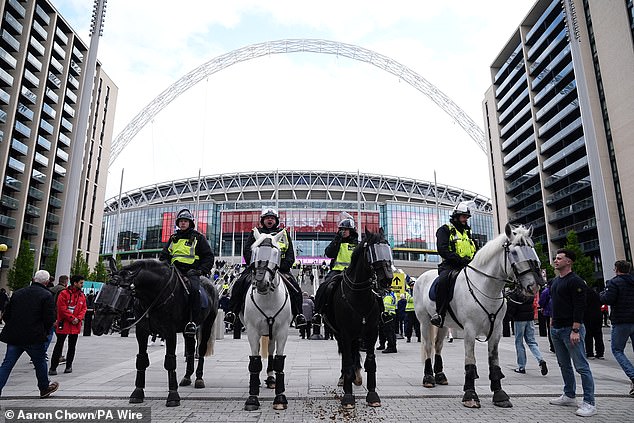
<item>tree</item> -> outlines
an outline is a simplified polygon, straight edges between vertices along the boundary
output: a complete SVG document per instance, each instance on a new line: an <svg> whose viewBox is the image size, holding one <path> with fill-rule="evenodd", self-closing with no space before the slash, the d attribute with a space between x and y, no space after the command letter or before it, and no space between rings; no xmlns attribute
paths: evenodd
<svg viewBox="0 0 634 423"><path fill-rule="evenodd" d="M85 259L81 251L78 249L76 257L71 266L71 275L81 275L88 278L90 271L89 265Z"/></svg>
<svg viewBox="0 0 634 423"><path fill-rule="evenodd" d="M14 291L21 288L29 285L34 274L34 262L35 258L34 251L31 250L29 240L22 240L18 253L11 268L8 273L8 285L10 289Z"/></svg>
<svg viewBox="0 0 634 423"><path fill-rule="evenodd" d="M121 257L122 256L118 255L116 256L115 265L117 270L121 270L123 267Z"/></svg>
<svg viewBox="0 0 634 423"><path fill-rule="evenodd" d="M56 277L56 267L58 255L58 246L59 245L55 244L53 250L53 252L46 258L44 266L44 270L47 270L52 277Z"/></svg>
<svg viewBox="0 0 634 423"><path fill-rule="evenodd" d="M586 281L587 285L591 287L595 285L596 282L594 277L595 271L594 263L590 257L585 256L581 248L575 231L569 231L566 238L566 243L564 248L571 250L576 254L576 259L573 265L573 271L583 279Z"/></svg>
<svg viewBox="0 0 634 423"><path fill-rule="evenodd" d="M548 255L543 251L543 245L540 243L536 243L534 247L537 255L541 263L541 268L546 270L547 275L547 279L549 280L555 277L554 269L550 262Z"/></svg>
<svg viewBox="0 0 634 423"><path fill-rule="evenodd" d="M94 270L91 274L89 278L92 281L107 283L109 276L105 265L101 256L95 266Z"/></svg>

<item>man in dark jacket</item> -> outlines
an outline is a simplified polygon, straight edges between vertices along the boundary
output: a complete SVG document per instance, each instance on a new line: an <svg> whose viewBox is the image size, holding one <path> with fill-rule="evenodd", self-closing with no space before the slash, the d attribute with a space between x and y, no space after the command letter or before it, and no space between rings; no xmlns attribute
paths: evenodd
<svg viewBox="0 0 634 423"><path fill-rule="evenodd" d="M200 295L200 275L209 275L214 262L214 255L204 235L195 230L194 217L188 209L183 209L177 214L176 223L178 229L170 238L160 254L159 260L171 263L182 273L187 275L191 285L189 299L192 321L187 324L184 331L188 335L196 332L196 325L202 322Z"/></svg>
<svg viewBox="0 0 634 423"><path fill-rule="evenodd" d="M445 315L452 297L453 287L449 280L449 276L452 270L460 270L469 264L475 253L477 248L474 240L471 235L471 229L467 222L471 215L469 207L467 202L460 202L454 209L449 224L442 225L436 232L436 238L437 250L443 261L439 264L438 269L439 276L436 291L436 309L437 313L432 317L431 322L434 326L443 327Z"/></svg>
<svg viewBox="0 0 634 423"><path fill-rule="evenodd" d="M547 375L548 371L547 365L539 349L538 343L535 339L534 322L534 297L526 297L516 291L509 295L507 313L513 319L515 338L515 344L518 366L514 371L522 374L526 373L527 358L524 343L525 341L539 366L542 375Z"/></svg>
<svg viewBox="0 0 634 423"><path fill-rule="evenodd" d="M4 314L3 319L6 324L0 335L0 341L7 343L7 348L3 363L0 367L0 395L16 362L25 351L30 357L34 365L40 393L40 398L46 398L58 389L59 384L55 382L50 383L47 372L45 343L55 320L55 306L52 293L46 288L50 275L46 270L41 270L35 273L32 285L18 290L13 294Z"/></svg>
<svg viewBox="0 0 634 423"><path fill-rule="evenodd" d="M290 238L287 233L281 242L280 248L282 256L280 262L279 271L282 275L282 279L286 284L290 299L292 312L295 317L295 326L299 328L306 325L306 320L302 313L302 302L303 302L301 289L290 271L295 261L294 247ZM256 239L252 231L243 249L243 255L247 266L240 277L236 281L233 286L230 299L231 305L231 311L226 315L225 320L230 323L234 323L236 317L240 312L245 302L247 292L251 281L250 277L252 269L251 265L251 248ZM279 227L279 216L277 211L272 208L264 208L260 217L260 222L261 228L258 229L260 233L275 235L280 232L285 232L285 229Z"/></svg>
<svg viewBox="0 0 634 423"><path fill-rule="evenodd" d="M632 266L628 261L620 260L615 263L615 270L616 276L608 281L605 289L600 295L601 302L611 306L611 313L610 318L612 322L611 341L611 349L615 358L631 382L629 395L634 397L634 366L630 360L625 355L624 351L628 338L634 343L634 279L631 274Z"/></svg>

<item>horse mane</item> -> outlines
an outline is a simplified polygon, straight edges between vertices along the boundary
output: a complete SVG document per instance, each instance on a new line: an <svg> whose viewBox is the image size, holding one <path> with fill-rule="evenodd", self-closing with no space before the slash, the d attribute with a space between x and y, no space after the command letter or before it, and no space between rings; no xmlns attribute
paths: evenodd
<svg viewBox="0 0 634 423"><path fill-rule="evenodd" d="M511 245L526 245L533 246L533 243L530 237L531 230L521 225L512 229L512 234L510 240L504 232L486 243L483 248L479 250L473 258L472 265L481 265L487 263L499 254L499 250L503 248L505 243L509 241Z"/></svg>

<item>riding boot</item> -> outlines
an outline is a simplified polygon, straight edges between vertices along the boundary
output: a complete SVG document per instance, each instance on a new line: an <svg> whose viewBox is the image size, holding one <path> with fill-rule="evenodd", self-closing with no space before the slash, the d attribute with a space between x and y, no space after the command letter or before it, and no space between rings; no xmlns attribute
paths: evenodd
<svg viewBox="0 0 634 423"><path fill-rule="evenodd" d="M199 290L200 284L200 280L199 276L195 272L197 271L188 271L188 277L190 284L189 302L191 317L190 322L188 322L184 330L184 335L194 335L196 331L197 325L201 323L200 314L200 294Z"/></svg>
<svg viewBox="0 0 634 423"><path fill-rule="evenodd" d="M436 314L431 318L430 323L435 326L439 327L443 327L444 321L445 316L447 308L446 300L448 295L447 290L448 281L447 280L448 275L449 271L442 271L439 276L439 280L436 289Z"/></svg>
<svg viewBox="0 0 634 423"><path fill-rule="evenodd" d="M295 317L295 328L301 328L306 326L307 322L305 317L302 313L302 308L303 298L302 294L301 289L293 277L286 277L285 279L290 286L288 290L291 302L291 307L292 313Z"/></svg>
<svg viewBox="0 0 634 423"><path fill-rule="evenodd" d="M235 282L231 293L229 306L230 310L225 316L224 322L234 324L245 302L249 284L250 282L250 272L247 268Z"/></svg>

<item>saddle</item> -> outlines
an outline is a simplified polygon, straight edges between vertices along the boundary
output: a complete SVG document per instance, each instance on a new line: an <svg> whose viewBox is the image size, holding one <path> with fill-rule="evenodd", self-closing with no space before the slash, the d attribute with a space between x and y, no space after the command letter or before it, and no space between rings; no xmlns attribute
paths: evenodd
<svg viewBox="0 0 634 423"><path fill-rule="evenodd" d="M204 288L204 284L211 284L211 280L205 276L199 276L200 280L199 289L199 298L201 311L209 307L209 298L205 289ZM186 298L189 294L192 289L192 285L188 276L184 275L179 271L181 283L185 289Z"/></svg>
<svg viewBox="0 0 634 423"><path fill-rule="evenodd" d="M448 292L447 303L449 303L453 298L455 283L460 272L462 272L462 269L452 269L447 275L447 282ZM437 288L440 280L440 276L437 276L430 287L429 296L430 300L435 302L437 297Z"/></svg>
<svg viewBox="0 0 634 423"><path fill-rule="evenodd" d="M343 277L343 273L334 275L330 280L324 282L318 289L316 294L314 303L315 305L315 310L319 313L323 315L328 306L332 301L335 289L340 284Z"/></svg>

